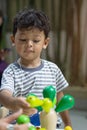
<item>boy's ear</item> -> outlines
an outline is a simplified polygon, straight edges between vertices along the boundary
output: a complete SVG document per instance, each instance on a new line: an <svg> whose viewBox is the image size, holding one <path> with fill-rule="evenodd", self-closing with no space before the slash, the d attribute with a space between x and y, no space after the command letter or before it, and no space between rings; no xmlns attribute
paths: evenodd
<svg viewBox="0 0 87 130"><path fill-rule="evenodd" d="M49 36L47 39L46 37L43 47L43 49L46 49L49 43L50 39Z"/></svg>
<svg viewBox="0 0 87 130"><path fill-rule="evenodd" d="M15 43L15 39L13 35L10 36L10 38L13 45Z"/></svg>

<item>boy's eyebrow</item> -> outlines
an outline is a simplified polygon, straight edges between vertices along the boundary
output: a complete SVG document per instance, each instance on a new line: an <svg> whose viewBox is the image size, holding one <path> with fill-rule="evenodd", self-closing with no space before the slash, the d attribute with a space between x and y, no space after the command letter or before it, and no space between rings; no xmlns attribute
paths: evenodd
<svg viewBox="0 0 87 130"><path fill-rule="evenodd" d="M32 34L36 37L41 37L41 34ZM20 32L21 35L25 35L25 33L24 32Z"/></svg>
<svg viewBox="0 0 87 130"><path fill-rule="evenodd" d="M33 36L37 37L41 37L41 35L40 34L36 34Z"/></svg>

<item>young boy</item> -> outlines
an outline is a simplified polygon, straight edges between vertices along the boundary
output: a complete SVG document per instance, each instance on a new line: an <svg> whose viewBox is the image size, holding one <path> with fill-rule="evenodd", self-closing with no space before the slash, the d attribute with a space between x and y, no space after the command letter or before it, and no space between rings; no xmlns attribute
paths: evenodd
<svg viewBox="0 0 87 130"><path fill-rule="evenodd" d="M46 49L49 43L49 35L50 29L49 20L47 16L42 12L37 10L33 10L24 9L15 16L13 23L13 34L11 37L12 43L15 47L18 54L20 58L15 62L9 65L6 69L3 74L0 92L0 100L1 104L10 109L14 111L20 109L18 108L22 108L24 113L30 115L36 112L36 110L29 107L29 105L26 101L24 97L30 92L35 94L39 97L42 98L42 92L44 87L51 85L56 86L57 94L57 100L59 101L63 94L62 90L68 86L68 84L59 68L53 63L46 60L41 59L41 55L42 49ZM68 111L66 111L61 113L61 116L65 126L70 125L71 127L71 122L69 116Z"/></svg>

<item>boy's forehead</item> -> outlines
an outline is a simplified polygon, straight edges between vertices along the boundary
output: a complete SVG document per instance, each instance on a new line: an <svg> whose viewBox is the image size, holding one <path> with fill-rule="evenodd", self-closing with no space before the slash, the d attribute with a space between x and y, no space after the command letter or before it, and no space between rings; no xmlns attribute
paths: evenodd
<svg viewBox="0 0 87 130"><path fill-rule="evenodd" d="M37 36L40 35L44 34L44 31L43 31L38 28L20 28L22 29L17 29L17 32L22 35L26 34L30 33L28 34L33 34Z"/></svg>
<svg viewBox="0 0 87 130"><path fill-rule="evenodd" d="M42 31L37 27L29 26L31 27L22 28L18 28L18 30L23 31Z"/></svg>

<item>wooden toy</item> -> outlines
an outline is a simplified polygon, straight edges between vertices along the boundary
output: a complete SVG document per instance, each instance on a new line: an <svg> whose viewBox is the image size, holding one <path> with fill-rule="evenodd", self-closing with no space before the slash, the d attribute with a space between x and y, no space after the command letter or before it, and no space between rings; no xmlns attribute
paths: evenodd
<svg viewBox="0 0 87 130"><path fill-rule="evenodd" d="M33 107L37 108L39 110L40 114L40 121L41 125L40 129L49 130L56 130L56 127L58 115L57 113L70 109L74 106L75 102L73 97L70 95L64 95L61 99L57 105L56 104L56 91L55 87L51 86L48 86L44 88L43 93L43 99L39 99L35 94L28 94L26 97L26 101L29 102L30 106ZM64 130L72 130L71 127L67 126ZM35 130L35 128L32 124L33 128L28 129L30 130ZM17 122L20 122L20 118L19 121ZM26 120L28 121L27 118ZM23 119L22 122L23 124ZM24 123L26 123L25 121Z"/></svg>

